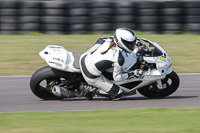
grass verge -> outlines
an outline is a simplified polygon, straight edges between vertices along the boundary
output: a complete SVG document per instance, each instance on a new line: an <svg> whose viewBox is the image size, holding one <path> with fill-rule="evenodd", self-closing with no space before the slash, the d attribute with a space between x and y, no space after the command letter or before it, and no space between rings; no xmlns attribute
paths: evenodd
<svg viewBox="0 0 200 133"><path fill-rule="evenodd" d="M0 76L19 75L32 75L34 71L35 71L41 67L47 64L39 57L38 53L48 45L60 45L64 47L69 51L76 51L82 53L91 47L96 41L100 37L108 37L113 34L85 34L83 35L10 35L12 36L2 35L0 37L0 68ZM172 69L179 73L193 73L200 72L200 59L199 61L200 55L200 39L199 35L186 34L178 35L166 35L168 34L163 35L147 34L139 32L138 31L137 36L141 38L146 38L156 42L162 46L168 53L173 60L173 64Z"/></svg>
<svg viewBox="0 0 200 133"><path fill-rule="evenodd" d="M26 132L33 133L33 132L42 133L46 132L51 133L63 132L76 133L80 132L85 133L108 133L106 132L115 133L129 133L138 132L142 133L146 132L151 133L167 133L171 132L178 133L200 133L200 109L137 109L135 110L121 110L99 111L71 112L42 112L22 113L0 114L0 132L3 133L11 132L14 133L22 133Z"/></svg>

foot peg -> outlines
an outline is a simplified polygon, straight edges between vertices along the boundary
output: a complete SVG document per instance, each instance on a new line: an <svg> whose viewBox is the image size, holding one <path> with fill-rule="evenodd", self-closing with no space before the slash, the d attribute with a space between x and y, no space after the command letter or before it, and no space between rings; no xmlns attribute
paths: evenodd
<svg viewBox="0 0 200 133"><path fill-rule="evenodd" d="M81 86L79 88L84 94L84 95L87 100L93 100L93 93L97 88L90 85L86 83L81 83Z"/></svg>

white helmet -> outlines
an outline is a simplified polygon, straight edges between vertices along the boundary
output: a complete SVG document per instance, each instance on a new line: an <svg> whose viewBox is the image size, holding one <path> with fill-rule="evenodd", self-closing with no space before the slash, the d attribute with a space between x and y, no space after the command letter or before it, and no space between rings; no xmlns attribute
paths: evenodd
<svg viewBox="0 0 200 133"><path fill-rule="evenodd" d="M130 53L134 50L136 42L136 35L133 30L132 30L128 28L118 28L114 34L114 41L116 45L126 52Z"/></svg>

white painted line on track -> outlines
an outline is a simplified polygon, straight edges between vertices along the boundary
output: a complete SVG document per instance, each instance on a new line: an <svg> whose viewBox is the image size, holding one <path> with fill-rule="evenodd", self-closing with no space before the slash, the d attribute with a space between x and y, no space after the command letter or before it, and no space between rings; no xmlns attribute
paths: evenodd
<svg viewBox="0 0 200 133"><path fill-rule="evenodd" d="M200 75L200 73L178 73L178 75L189 75L187 76L192 75L190 76L195 75ZM18 78L25 77L31 77L31 75L26 75L24 76L0 76L0 78L5 77L18 77L16 78L20 77Z"/></svg>

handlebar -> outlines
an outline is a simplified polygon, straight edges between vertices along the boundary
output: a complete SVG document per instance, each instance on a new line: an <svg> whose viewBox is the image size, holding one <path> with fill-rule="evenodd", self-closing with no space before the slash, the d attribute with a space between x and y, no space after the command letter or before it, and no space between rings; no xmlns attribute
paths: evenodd
<svg viewBox="0 0 200 133"><path fill-rule="evenodd" d="M148 52L149 51L147 45L146 47L146 43L145 45L138 37L137 40L138 41L136 45L137 46L139 51L143 51ZM143 40L146 42L147 42L149 41L145 39L145 41L144 38L141 39Z"/></svg>

